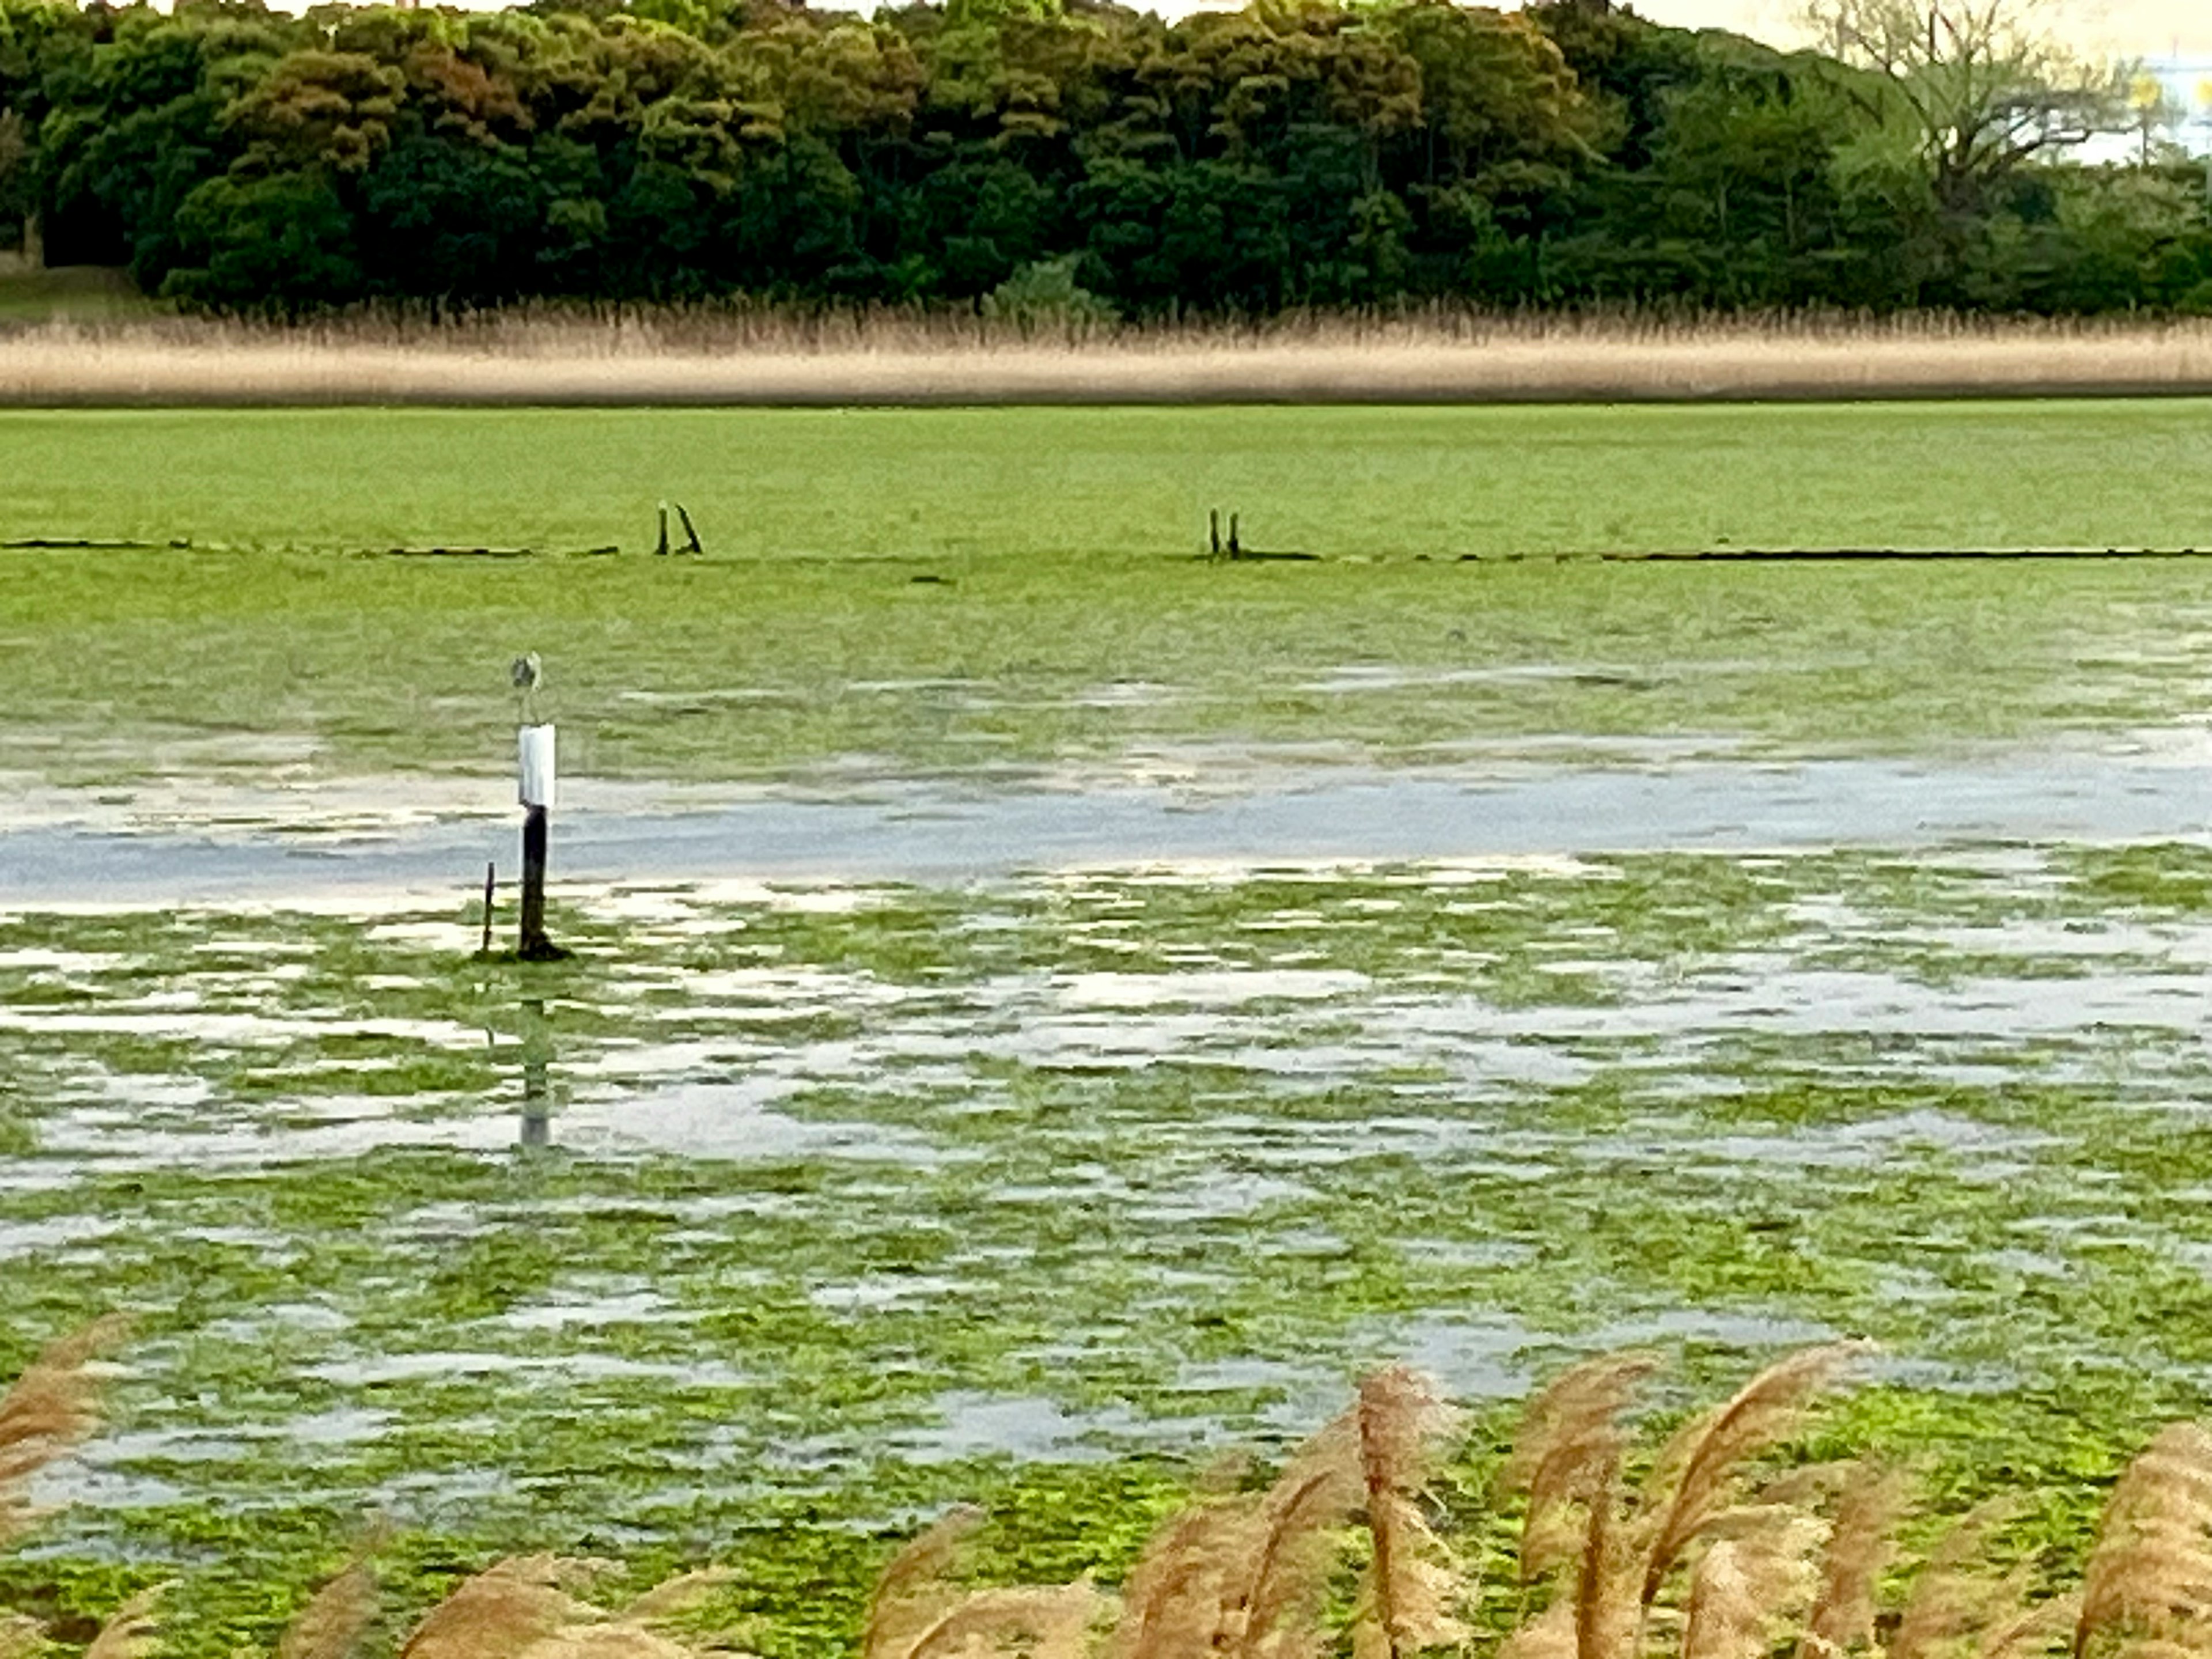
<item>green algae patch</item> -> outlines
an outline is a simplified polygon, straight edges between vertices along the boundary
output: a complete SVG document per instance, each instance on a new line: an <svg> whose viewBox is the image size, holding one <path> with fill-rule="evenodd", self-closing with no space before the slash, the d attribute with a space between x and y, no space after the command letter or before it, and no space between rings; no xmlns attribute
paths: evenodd
<svg viewBox="0 0 2212 1659"><path fill-rule="evenodd" d="M808 411L0 411L0 540L70 534L148 546L1 550L0 769L133 801L164 783L266 792L397 772L416 781L499 775L513 747L506 664L524 649L543 653L569 772L661 785L773 781L836 792L889 778L1151 778L1196 787L1292 764L1516 765L1547 757L1638 766L1693 754L1860 753L2166 724L2206 678L2212 563L2169 561L1612 564L1518 556L1740 545L2189 544L2200 534L2190 479L2209 460L2201 404L2187 402L1721 410L1348 410ZM1242 568L1194 562L1208 508L1235 499L1256 533L1335 556L1313 566ZM629 545L615 558L430 561L352 556L397 539L425 544ZM686 498L714 550L706 559L659 559L643 550L658 496ZM1759 465L1714 472L1756 434Z"/></svg>
<svg viewBox="0 0 2212 1659"><path fill-rule="evenodd" d="M2196 969L2211 944L2193 846L1720 854L1071 872L965 884L575 889L555 920L579 956L547 969L477 962L461 912L0 915L0 1250L19 1287L0 1362L19 1366L44 1336L120 1303L137 1316L112 1428L56 1479L71 1504L0 1582L67 1622L155 1577L177 1577L175 1650L210 1659L264 1639L376 1513L393 1524L393 1621L505 1549L607 1554L642 1577L714 1558L742 1569L720 1612L764 1655L835 1651L891 1542L954 1500L991 1505L976 1572L993 1580L1115 1575L1207 1461L1234 1445L1273 1455L1335 1411L1361 1368L1405 1357L1477 1409L1462 1494L1530 1382L1592 1348L1656 1344L1676 1360L1660 1410L1687 1409L1781 1346L1849 1334L1881 1345L1869 1384L1838 1404L1826 1434L1916 1461L1944 1499L2046 1483L2019 1545L2053 1568L2079 1559L2098 1483L2162 1419L2199 1413L2212 1364L2212 1130Z"/></svg>

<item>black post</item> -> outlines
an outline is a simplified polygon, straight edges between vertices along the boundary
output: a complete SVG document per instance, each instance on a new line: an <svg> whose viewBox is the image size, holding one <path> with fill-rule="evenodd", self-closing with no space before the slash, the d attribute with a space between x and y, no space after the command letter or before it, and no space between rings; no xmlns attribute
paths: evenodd
<svg viewBox="0 0 2212 1659"><path fill-rule="evenodd" d="M547 808L534 805L527 808L523 828L523 888L518 957L526 961L556 960L566 954L552 943L544 930L544 884L550 836Z"/></svg>
<svg viewBox="0 0 2212 1659"><path fill-rule="evenodd" d="M492 945L495 884L495 863L488 861L484 895L482 945L481 953L488 957L491 954Z"/></svg>
<svg viewBox="0 0 2212 1659"><path fill-rule="evenodd" d="M1230 531L1228 546L1228 557L1232 560L1241 560L1242 555L1239 536L1239 515L1232 512L1230 518Z"/></svg>
<svg viewBox="0 0 2212 1659"><path fill-rule="evenodd" d="M1221 557L1223 550L1220 530L1219 512L1218 508L1209 511L1210 556L1217 561Z"/></svg>

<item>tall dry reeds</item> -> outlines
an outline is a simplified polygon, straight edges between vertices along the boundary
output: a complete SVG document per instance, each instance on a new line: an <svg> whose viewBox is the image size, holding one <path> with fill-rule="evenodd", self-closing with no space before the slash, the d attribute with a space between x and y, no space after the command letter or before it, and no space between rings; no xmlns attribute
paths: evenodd
<svg viewBox="0 0 2212 1659"><path fill-rule="evenodd" d="M325 1583L309 1600L282 1632L273 1651L275 1659L355 1659L379 1610L379 1596L372 1553L374 1539L340 1572Z"/></svg>
<svg viewBox="0 0 2212 1659"><path fill-rule="evenodd" d="M1020 1590L952 1589L956 1548L979 1518L962 1512L893 1558L869 1617L866 1659L933 1659L948 1652L1048 1659L1318 1659L1318 1654L1395 1659L1426 1651L1542 1659L2038 1659L2073 1634L2077 1657L2111 1641L2133 1659L2212 1657L2212 1437L2190 1426L2166 1431L2120 1482L2081 1595L2038 1586L2027 1569L1990 1567L2002 1506L1990 1504L1953 1524L1908 1574L1897 1569L1912 1497L1904 1474L1879 1462L1803 1463L1786 1453L1813 1406L1863 1352L1854 1345L1828 1345L1788 1356L1654 1447L1641 1447L1632 1417L1653 1357L1626 1353L1584 1362L1536 1395L1490 1494L1517 1515L1517 1587L1525 1616L1507 1635L1479 1635L1471 1596L1425 1495L1452 1418L1431 1385L1404 1369L1370 1375L1352 1407L1305 1443L1264 1489L1206 1494L1161 1526L1127 1574L1118 1600L1076 1585ZM1001 1614L1051 1606L1051 1597L1077 1597L1087 1613L1047 1630ZM958 1631L958 1646L936 1646L926 1631Z"/></svg>
<svg viewBox="0 0 2212 1659"><path fill-rule="evenodd" d="M101 1359L119 1343L126 1326L121 1319L111 1316L91 1322L46 1346L0 1399L0 1548L12 1545L35 1524L41 1513L30 1497L33 1477L85 1439L98 1425Z"/></svg>
<svg viewBox="0 0 2212 1659"><path fill-rule="evenodd" d="M1426 1379L1397 1366L1364 1379L1352 1406L1291 1454L1271 1483L1230 1477L1158 1528L1113 1595L1084 1578L1058 1586L972 1586L959 1568L979 1510L957 1510L896 1553L877 1583L857 1649L866 1659L1376 1659L1438 1652L1528 1659L2051 1659L2071 1635L2074 1659L2212 1659L2212 1437L2189 1424L2163 1431L2117 1485L2080 1594L2038 1587L2027 1569L1990 1566L2005 1505L1993 1501L1949 1526L1911 1571L1897 1571L1911 1497L1905 1474L1876 1462L1803 1463L1786 1453L1811 1407L1861 1354L1851 1344L1789 1355L1650 1448L1641 1443L1634 1416L1653 1357L1626 1353L1584 1362L1536 1395L1491 1491L1491 1503L1517 1516L1517 1588L1526 1615L1507 1635L1479 1635L1472 1587L1452 1554L1428 1491L1456 1417ZM614 1611L581 1595L605 1564L523 1557L480 1572L415 1626L399 1659L690 1659L702 1650L665 1631L664 1619L720 1579L690 1574ZM339 1648L301 1648L298 1659L343 1659Z"/></svg>
<svg viewBox="0 0 2212 1659"><path fill-rule="evenodd" d="M1454 1553L1430 1487L1455 1437L1456 1415L1426 1379L1401 1366L1368 1376L1349 1408L1297 1449L1264 1486L1239 1473L1216 1483L1155 1531L1113 1594L1091 1583L977 1587L963 1572L963 1550L983 1516L958 1509L896 1553L879 1576L858 1642L859 1659L1396 1659L1429 1653L1566 1659L2212 1659L2212 1434L2191 1423L2165 1429L2116 1482L2078 1591L2040 1583L2035 1564L2001 1566L2008 1503L1992 1499L1942 1529L1915 1562L1904 1559L1912 1495L1901 1472L1877 1462L1806 1462L1789 1450L1808 1413L1862 1352L1834 1344L1789 1355L1653 1445L1639 1431L1640 1389L1658 1364L1651 1355L1607 1355L1572 1368L1534 1399L1490 1491L1493 1513L1516 1522L1507 1577L1484 1607ZM611 1564L542 1554L504 1559L465 1580L398 1639L398 1659L691 1659L732 1650L682 1633L682 1625L728 1577L717 1569L684 1574L617 1605L592 1599ZM14 1516L27 1515L22 1482L90 1430L96 1418L94 1358L116 1334L105 1325L55 1344L0 1401L0 1444ZM375 1638L374 1537L309 1600L274 1644L275 1659L356 1659ZM157 1587L118 1609L85 1659L146 1659L160 1651ZM0 1619L0 1659L49 1652L34 1624ZM1498 1606L1518 1597L1519 1623L1500 1633Z"/></svg>
<svg viewBox="0 0 2212 1659"><path fill-rule="evenodd" d="M0 330L0 406L410 403L436 404L884 404L1247 402L1443 403L2173 395L2212 392L2212 320L2002 319L1954 315L1680 315L1659 311L1503 315L1446 307L1376 314L1293 313L1270 319L1143 324L994 320L967 313L889 308L829 311L734 302L681 308L540 304L459 316L369 311L299 325L182 318Z"/></svg>
<svg viewBox="0 0 2212 1659"><path fill-rule="evenodd" d="M1752 1496L1745 1489L1759 1459L1794 1432L1812 1400L1859 1354L1851 1344L1805 1349L1767 1368L1721 1407L1689 1421L1662 1446L1639 1483L1628 1482L1626 1415L1654 1362L1646 1355L1606 1356L1574 1368L1537 1398L1499 1482L1502 1494L1527 1500L1520 1567L1524 1588L1557 1578L1549 1604L1508 1642L1514 1659L1639 1659L1654 1625L1680 1631L1683 1659L1753 1659L1776 1643L1775 1621L1808 1608L1817 1584L1849 1577L1843 1562L1825 1571L1814 1565L1814 1549L1832 1532L1806 1507L1806 1496L1824 1483L1802 1476ZM1677 1607L1662 1601L1670 1581L1686 1572L1688 1589Z"/></svg>
<svg viewBox="0 0 2212 1659"><path fill-rule="evenodd" d="M2194 1422L2169 1425L2131 1463L2114 1487L2085 1575L2073 1649L2076 1659L2110 1644L2142 1659L2212 1652L2212 1436Z"/></svg>
<svg viewBox="0 0 2212 1659"><path fill-rule="evenodd" d="M111 1316L91 1322L45 1347L0 1399L0 1549L12 1547L46 1515L31 1494L35 1477L89 1437L100 1425L105 1358L118 1346L129 1326L122 1316ZM155 1584L136 1594L114 1610L84 1651L84 1659L144 1659L155 1650L160 1632L156 1609L167 1586ZM36 1620L18 1613L0 1614L0 1659L40 1653L47 1646L45 1628Z"/></svg>
<svg viewBox="0 0 2212 1659"><path fill-rule="evenodd" d="M416 1624L399 1648L400 1659L693 1659L716 1650L696 1647L672 1633L668 1624L724 1582L726 1575L715 1570L687 1573L665 1582L617 1609L586 1601L580 1593L611 1571L611 1563L546 1555L507 1559L465 1581Z"/></svg>

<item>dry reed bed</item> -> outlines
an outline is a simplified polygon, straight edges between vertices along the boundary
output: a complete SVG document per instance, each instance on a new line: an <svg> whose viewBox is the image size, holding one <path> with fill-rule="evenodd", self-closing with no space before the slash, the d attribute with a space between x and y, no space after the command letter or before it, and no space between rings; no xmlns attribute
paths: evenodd
<svg viewBox="0 0 2212 1659"><path fill-rule="evenodd" d="M1873 1460L1807 1463L1787 1454L1811 1407L1863 1352L1839 1343L1790 1354L1653 1448L1638 1448L1632 1426L1639 1385L1657 1364L1649 1354L1603 1355L1570 1370L1533 1401L1489 1497L1517 1522L1517 1629L1486 1638L1464 1621L1473 1594L1428 1493L1431 1476L1453 1440L1457 1414L1417 1372L1395 1366L1364 1378L1350 1407L1295 1452L1271 1484L1248 1489L1231 1468L1155 1534L1114 1595L1091 1583L973 1589L959 1581L959 1547L981 1516L956 1510L899 1551L879 1576L859 1642L860 1659L1309 1659L1486 1652L1499 1659L2200 1659L2212 1652L2212 1436L2191 1422L2165 1428L2116 1481L2079 1587L2053 1591L2027 1569L1990 1566L1998 1503L1955 1519L1922 1559L1900 1571L1897 1534L1912 1504L1905 1474ZM399 1659L685 1659L736 1651L718 1638L678 1632L727 1576L715 1568L680 1575L616 1607L584 1599L611 1564L539 1554L495 1562L421 1617L398 1644ZM99 1359L122 1332L106 1321L50 1346L0 1401L0 1540L13 1542L31 1522L24 1483L94 1430ZM276 1637L274 1659L347 1659L364 1647L379 1615L373 1538ZM146 1659L161 1650L158 1586L118 1607L84 1659ZM0 1659L26 1659L49 1648L33 1620L0 1617Z"/></svg>
<svg viewBox="0 0 2212 1659"><path fill-rule="evenodd" d="M495 313L441 323L369 316L299 327L177 319L106 327L52 325L0 334L0 404L22 407L394 404L466 405L921 405L1033 404L1659 402L1906 398L2186 395L2212 392L2212 320L2124 325L1784 317L1674 323L1629 317L1501 319L1439 313L1388 320L1292 317L1261 326L1050 325L890 312L809 316L740 310L632 311Z"/></svg>

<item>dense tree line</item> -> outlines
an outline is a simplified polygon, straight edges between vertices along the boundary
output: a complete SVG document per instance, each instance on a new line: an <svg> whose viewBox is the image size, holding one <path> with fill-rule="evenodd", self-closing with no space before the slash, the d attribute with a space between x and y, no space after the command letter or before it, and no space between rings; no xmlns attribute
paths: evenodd
<svg viewBox="0 0 2212 1659"><path fill-rule="evenodd" d="M2069 166L2015 145L1961 180L1875 70L1721 34L1668 30L1589 0L1504 12L1439 0L1267 0L1176 22L1093 0L947 0L860 16L775 0L546 0L496 13L319 7L295 18L246 0L178 0L174 9L0 0L0 224L36 223L51 263L126 263L142 286L203 307L295 312L386 298L471 307L537 295L678 301L737 293L792 300L1106 307L1133 318L1455 300L1501 307L1656 300L1716 307L1940 306L2063 313L2141 307L2212 310L2212 237L2201 173L2175 160L2114 169Z"/></svg>

